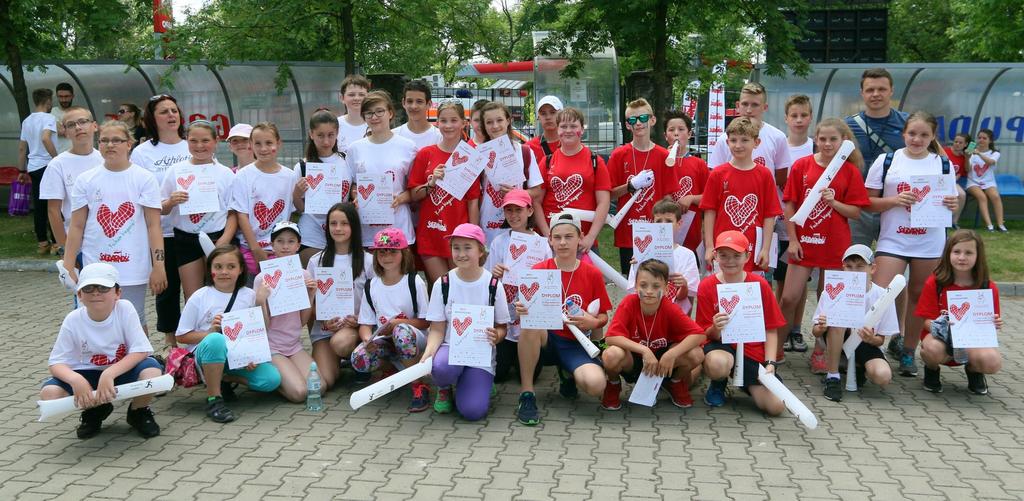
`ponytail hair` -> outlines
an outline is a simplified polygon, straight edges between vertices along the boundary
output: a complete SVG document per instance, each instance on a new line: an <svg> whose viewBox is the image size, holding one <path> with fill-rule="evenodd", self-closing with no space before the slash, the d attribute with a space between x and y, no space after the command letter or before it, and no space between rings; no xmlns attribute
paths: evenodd
<svg viewBox="0 0 1024 501"><path fill-rule="evenodd" d="M854 149L850 154L846 160L855 165L859 169L863 169L864 165L864 158L858 147L858 142L849 126L841 119L831 117L824 119L818 123L815 129L815 137L819 134L822 129L827 127L835 129L843 139L851 141L854 145Z"/></svg>
<svg viewBox="0 0 1024 501"><path fill-rule="evenodd" d="M938 127L937 121L934 116L926 111L918 110L909 115L904 125L903 132L905 133L911 122L917 120L925 122L930 128L933 135L933 140L928 146L928 151L937 155L944 156L944 151L938 141L937 131Z"/></svg>
<svg viewBox="0 0 1024 501"><path fill-rule="evenodd" d="M333 114L330 110L323 108L313 113L309 120L309 129L310 133L321 125L333 125L336 132L340 130L337 116ZM317 148L313 140L307 137L307 144L305 154L306 161L319 162L320 158ZM332 153L338 154L337 141L332 146Z"/></svg>

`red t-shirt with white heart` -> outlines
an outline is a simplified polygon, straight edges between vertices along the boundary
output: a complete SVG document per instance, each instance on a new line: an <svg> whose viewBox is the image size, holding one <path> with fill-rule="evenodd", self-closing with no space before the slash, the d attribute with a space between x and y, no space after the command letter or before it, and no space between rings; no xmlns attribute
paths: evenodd
<svg viewBox="0 0 1024 501"><path fill-rule="evenodd" d="M716 237L723 232L733 230L743 233L749 241L750 256L745 266L745 271L752 271L759 249L754 249L756 238L756 228L762 227L766 218L780 216L782 212L777 194L774 173L763 166L755 164L754 168L747 170L739 170L730 163L726 163L713 168L707 182L700 207L701 209L717 211L712 236Z"/></svg>
<svg viewBox="0 0 1024 501"><path fill-rule="evenodd" d="M612 307L607 291L602 274L594 265L581 261L575 271L561 271L561 285L563 293L563 302L571 299L584 310L595 299L599 301L599 313L608 313ZM532 269L545 270L558 270L554 258L537 263ZM575 336L566 328L552 332L564 338L575 340ZM567 312L563 305L563 313Z"/></svg>
<svg viewBox="0 0 1024 501"><path fill-rule="evenodd" d="M706 331L713 323L713 317L719 310L717 285L721 283L717 274L712 274L701 280L697 293L697 310L696 321L699 326ZM782 314L770 285L761 276L748 272L743 282L755 282L759 283L765 326L766 330L777 329L786 325L786 321ZM759 363L765 362L765 343L744 343L744 357ZM734 342L731 346L735 348Z"/></svg>
<svg viewBox="0 0 1024 501"><path fill-rule="evenodd" d="M664 168L669 172L660 176L656 179L659 189L655 196L656 200L660 200L669 195L676 203L682 198L689 195L698 195L704 192L710 172L705 161L698 156L688 155L682 158L678 158L674 166ZM702 239L701 233L703 212L699 208L699 204L695 203L688 208L688 213L683 215L683 224L675 238L676 242L695 252ZM687 215L692 212L692 216Z"/></svg>
<svg viewBox="0 0 1024 501"><path fill-rule="evenodd" d="M962 287L954 283L946 286L939 290L937 284L936 277L933 273L926 279L913 314L920 318L931 320L938 318L942 311L948 311L947 292L952 291L972 290L974 287ZM999 289L994 281L990 281L988 287L992 290L993 300L993 310L995 314L1000 315ZM923 327L919 335L922 340L931 334L929 330Z"/></svg>
<svg viewBox="0 0 1024 501"><path fill-rule="evenodd" d="M606 333L606 337L621 336L654 350L668 348L670 344L678 343L688 336L705 333L695 322L683 313L667 296L663 297L656 314L648 316L643 314L638 294L631 294L624 297L618 307Z"/></svg>
<svg viewBox="0 0 1024 501"><path fill-rule="evenodd" d="M851 231L847 218L836 211L823 200L819 200L809 215L803 226L796 225L796 232L803 254L803 260L796 260L791 257L789 263L812 268L838 269L842 267L842 255L851 243ZM792 166L786 183L783 200L794 204L794 210L798 210L814 185L826 170L815 161L813 154L799 159ZM846 204L864 208L870 205L865 187L858 168L847 160L842 166L828 187L835 191L835 200Z"/></svg>
<svg viewBox="0 0 1024 501"><path fill-rule="evenodd" d="M558 150L552 155L550 165L544 160L540 167L544 180L545 193L542 204L545 219L549 221L551 216L560 212L565 208L572 208L584 210L595 210L597 205L596 191L610 191L612 187L607 168L600 154L596 156L596 171L592 163L590 149L584 146L578 153L569 156ZM582 230L585 235L591 227L591 222L582 222Z"/></svg>
<svg viewBox="0 0 1024 501"><path fill-rule="evenodd" d="M468 204L470 200L478 200L481 195L479 183L473 183L460 201L440 187L427 188L427 196L419 201L419 217L416 230L418 253L425 256L451 257L450 247L444 237L450 234L460 224L469 222ZM419 150L413 163L407 185L410 190L427 183L427 179L438 165L444 165L453 154L444 151L436 145L430 145Z"/></svg>
<svg viewBox="0 0 1024 501"><path fill-rule="evenodd" d="M632 248L632 225L636 223L653 222L652 206L657 202L656 196L659 185L659 178L664 176L664 164L668 154L667 149L655 144L649 151L639 151L630 143L617 148L612 152L607 165L609 176L613 187L625 184L636 175L645 170L649 170L655 173L655 179L651 186L638 191L639 195L621 224L615 230L615 246L621 248ZM632 196L628 191L619 197L617 207L623 207Z"/></svg>

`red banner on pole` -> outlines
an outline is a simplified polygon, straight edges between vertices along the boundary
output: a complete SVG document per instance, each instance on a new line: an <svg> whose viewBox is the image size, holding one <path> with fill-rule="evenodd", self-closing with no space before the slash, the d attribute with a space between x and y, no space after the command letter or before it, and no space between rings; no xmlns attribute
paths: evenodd
<svg viewBox="0 0 1024 501"><path fill-rule="evenodd" d="M154 33L166 33L173 21L172 12L171 0L153 0L153 27Z"/></svg>

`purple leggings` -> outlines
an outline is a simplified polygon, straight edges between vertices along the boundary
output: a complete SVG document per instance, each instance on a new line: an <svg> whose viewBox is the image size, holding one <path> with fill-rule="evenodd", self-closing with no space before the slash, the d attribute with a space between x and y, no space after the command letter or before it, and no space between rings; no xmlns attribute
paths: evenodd
<svg viewBox="0 0 1024 501"><path fill-rule="evenodd" d="M442 345L433 358L432 379L438 387L454 386L455 392L455 404L460 414L466 419L472 421L480 420L486 416L489 408L490 393L494 378L493 374L483 369L472 367L448 365L449 345Z"/></svg>

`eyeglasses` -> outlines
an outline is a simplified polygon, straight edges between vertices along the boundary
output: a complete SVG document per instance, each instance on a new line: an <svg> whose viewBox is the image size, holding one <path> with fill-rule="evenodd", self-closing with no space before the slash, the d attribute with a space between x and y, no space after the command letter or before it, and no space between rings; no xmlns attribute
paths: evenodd
<svg viewBox="0 0 1024 501"><path fill-rule="evenodd" d="M83 127L93 122L93 120L87 119L80 119L76 121L68 121L63 124L66 129L73 129L79 127Z"/></svg>
<svg viewBox="0 0 1024 501"><path fill-rule="evenodd" d="M652 115L648 114L641 114L641 115L629 117L626 120L629 125L635 125L638 121L641 123L648 123Z"/></svg>
<svg viewBox="0 0 1024 501"><path fill-rule="evenodd" d="M89 294L96 292L98 292L102 294L110 291L111 287L104 286L100 285L90 284L82 287L80 291L84 293Z"/></svg>
<svg viewBox="0 0 1024 501"><path fill-rule="evenodd" d="M106 145L119 146L128 142L128 140L123 138L102 138L97 142L101 145Z"/></svg>
<svg viewBox="0 0 1024 501"><path fill-rule="evenodd" d="M364 119L373 118L379 118L384 116L387 112L387 108L381 108L371 111L363 111L361 114Z"/></svg>

